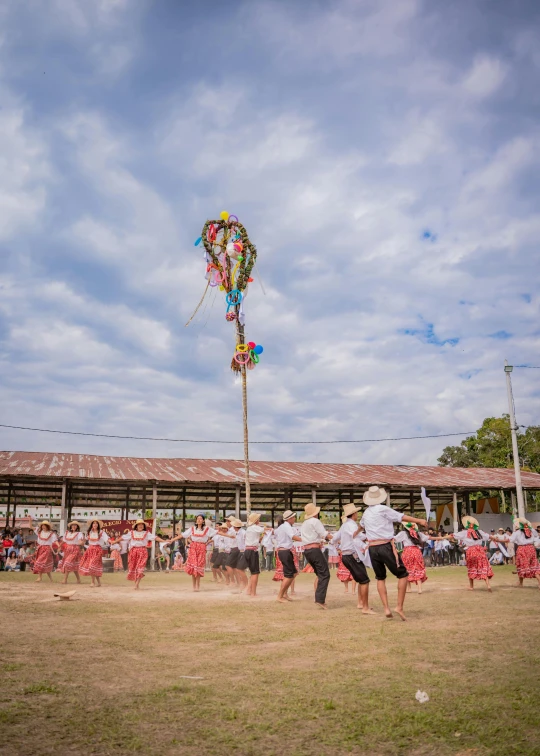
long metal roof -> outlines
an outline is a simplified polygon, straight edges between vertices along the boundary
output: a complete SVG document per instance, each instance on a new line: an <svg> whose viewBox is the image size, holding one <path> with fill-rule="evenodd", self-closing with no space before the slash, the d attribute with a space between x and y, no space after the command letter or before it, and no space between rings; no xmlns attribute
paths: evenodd
<svg viewBox="0 0 540 756"><path fill-rule="evenodd" d="M77 454L7 451L0 453L0 476L14 478L24 477L118 482L152 482L177 484L242 484L244 472L243 461L220 459L182 459L117 457ZM514 471L510 469L492 468L458 468L419 466L409 466L252 461L250 465L252 486L319 486L324 487L386 485L390 487L458 489L515 489ZM540 490L540 473L522 472L523 487Z"/></svg>

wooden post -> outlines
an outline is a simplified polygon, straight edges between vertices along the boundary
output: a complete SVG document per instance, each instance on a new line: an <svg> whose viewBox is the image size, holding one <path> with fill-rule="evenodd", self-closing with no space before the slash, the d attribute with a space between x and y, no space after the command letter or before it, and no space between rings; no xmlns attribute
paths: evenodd
<svg viewBox="0 0 540 756"><path fill-rule="evenodd" d="M505 498L504 489L500 489L501 503L501 511L502 513L506 513L506 502Z"/></svg>
<svg viewBox="0 0 540 756"><path fill-rule="evenodd" d="M183 489L182 498L183 505L182 514L182 532L184 532L186 528L186 490L185 488Z"/></svg>
<svg viewBox="0 0 540 756"><path fill-rule="evenodd" d="M65 479L62 484L61 504L60 523L60 536L63 536L65 534L67 521L66 518L66 504L67 484Z"/></svg>
<svg viewBox="0 0 540 756"><path fill-rule="evenodd" d="M513 517L517 517L517 512L516 495L514 490L511 490L511 503L512 513Z"/></svg>
<svg viewBox="0 0 540 756"><path fill-rule="evenodd" d="M130 491L130 487L128 486L126 490L125 509L125 518L123 519L129 520L129 503Z"/></svg>
<svg viewBox="0 0 540 756"><path fill-rule="evenodd" d="M12 486L11 481L8 486L7 506L6 513L6 528L10 527L9 526L9 520L11 509L11 502Z"/></svg>
<svg viewBox="0 0 540 756"><path fill-rule="evenodd" d="M275 509L274 507L271 511L271 518L272 528L275 528Z"/></svg>
<svg viewBox="0 0 540 756"><path fill-rule="evenodd" d="M410 515L414 517L414 492L410 490L409 497L409 503Z"/></svg>
<svg viewBox="0 0 540 756"><path fill-rule="evenodd" d="M235 515L237 519L240 519L240 486L236 486L235 497Z"/></svg>
<svg viewBox="0 0 540 756"><path fill-rule="evenodd" d="M457 533L459 529L459 520L458 511L457 496L457 492L453 492L453 529L454 533Z"/></svg>
<svg viewBox="0 0 540 756"><path fill-rule="evenodd" d="M528 509L528 504L527 489L523 489L524 499L525 516L527 515Z"/></svg>
<svg viewBox="0 0 540 756"><path fill-rule="evenodd" d="M215 521L214 526L216 526L218 522L219 518L219 503L220 499L219 492L219 485L216 486L215 508Z"/></svg>
<svg viewBox="0 0 540 756"><path fill-rule="evenodd" d="M471 515L471 509L470 496L469 492L464 492L463 496L464 498L466 513L467 515Z"/></svg>
<svg viewBox="0 0 540 756"><path fill-rule="evenodd" d="M176 535L176 507L173 507L173 539Z"/></svg>
<svg viewBox="0 0 540 756"><path fill-rule="evenodd" d="M157 487L157 483L155 482L153 483L152 514L153 519L152 530L152 534L155 536L157 527L157 498L158 494ZM154 571L155 569L155 541L152 541L151 546L151 570ZM146 489L144 489L144 499L145 497ZM144 518L144 511L143 513L143 520Z"/></svg>
<svg viewBox="0 0 540 756"><path fill-rule="evenodd" d="M391 492L389 489L387 493L387 498L386 502L385 502L387 506L391 507Z"/></svg>

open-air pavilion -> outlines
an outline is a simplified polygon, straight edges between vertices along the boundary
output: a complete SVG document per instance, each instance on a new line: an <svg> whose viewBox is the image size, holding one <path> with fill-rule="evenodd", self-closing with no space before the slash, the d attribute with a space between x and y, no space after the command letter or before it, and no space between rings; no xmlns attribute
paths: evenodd
<svg viewBox="0 0 540 756"><path fill-rule="evenodd" d="M237 460L111 457L78 454L0 451L0 498L9 522L31 505L55 505L61 507L62 526L82 508L120 509L122 519L127 519L130 512L151 510L154 517L165 510L172 511L173 529L179 524L185 526L187 515L194 511L215 512L216 519L228 512L236 512L238 517L245 511L243 462ZM494 491L500 498L500 512L516 512L514 471L510 469L467 468L253 461L250 468L252 510L268 513L270 521L286 509L300 511L310 501L314 501L326 512L339 513L343 504L351 502L361 506L363 492L371 485L384 486L389 493L393 508L412 513L424 511L419 490L424 487L435 506L448 505L456 519L463 513L472 513L471 493ZM526 496L540 490L540 474L523 471L522 481Z"/></svg>

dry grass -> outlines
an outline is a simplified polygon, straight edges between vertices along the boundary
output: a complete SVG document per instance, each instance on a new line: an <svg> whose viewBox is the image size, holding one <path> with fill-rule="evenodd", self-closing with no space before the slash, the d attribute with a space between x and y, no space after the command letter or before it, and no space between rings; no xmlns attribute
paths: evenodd
<svg viewBox="0 0 540 756"><path fill-rule="evenodd" d="M268 756L316 754L414 754L418 756L457 754L540 754L538 691L540 664L540 591L531 583L523 590L514 589L510 568L497 568L493 595L480 588L473 594L465 590L466 577L464 568L430 569L424 595L407 597L408 623L360 616L354 601L333 576L327 612L316 611L311 600L312 575L299 576L299 602L284 606L273 601L274 584L263 574L260 599L253 601L213 585L206 576L201 594L191 594L188 578L182 574L148 575L138 595L121 575L105 575L102 590L81 586L72 602L53 600L51 585L35 585L30 574L0 574L2 660L0 704L1 742L13 756L81 754L254 754ZM430 702L421 706L413 698L418 688L429 692ZM380 610L373 581L373 606ZM388 583L394 594L395 580Z"/></svg>

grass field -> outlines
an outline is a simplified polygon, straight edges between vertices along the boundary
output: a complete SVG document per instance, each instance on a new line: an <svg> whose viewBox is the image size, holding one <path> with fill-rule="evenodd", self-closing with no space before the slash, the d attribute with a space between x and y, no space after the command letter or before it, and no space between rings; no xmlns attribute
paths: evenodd
<svg viewBox="0 0 540 756"><path fill-rule="evenodd" d="M540 754L540 592L531 581L522 591L512 587L516 580L509 567L496 568L493 595L481 588L468 593L465 568L431 569L423 596L409 595L405 606L410 621L384 620L372 581L372 603L378 616L364 617L355 608L355 597L347 596L333 575L326 613L316 609L312 602L312 575L300 575L298 602L286 606L276 603L270 575L262 574L259 600L233 594L204 578L201 594L191 594L188 576L149 574L136 594L122 575L105 575L103 589L81 586L72 602L54 600L50 584L35 585L31 574L0 573L1 645L0 741L8 755L56 754L243 754L247 755L380 754ZM429 703L419 704L414 698L418 688L429 693ZM395 597L395 580L389 579L391 598Z"/></svg>

